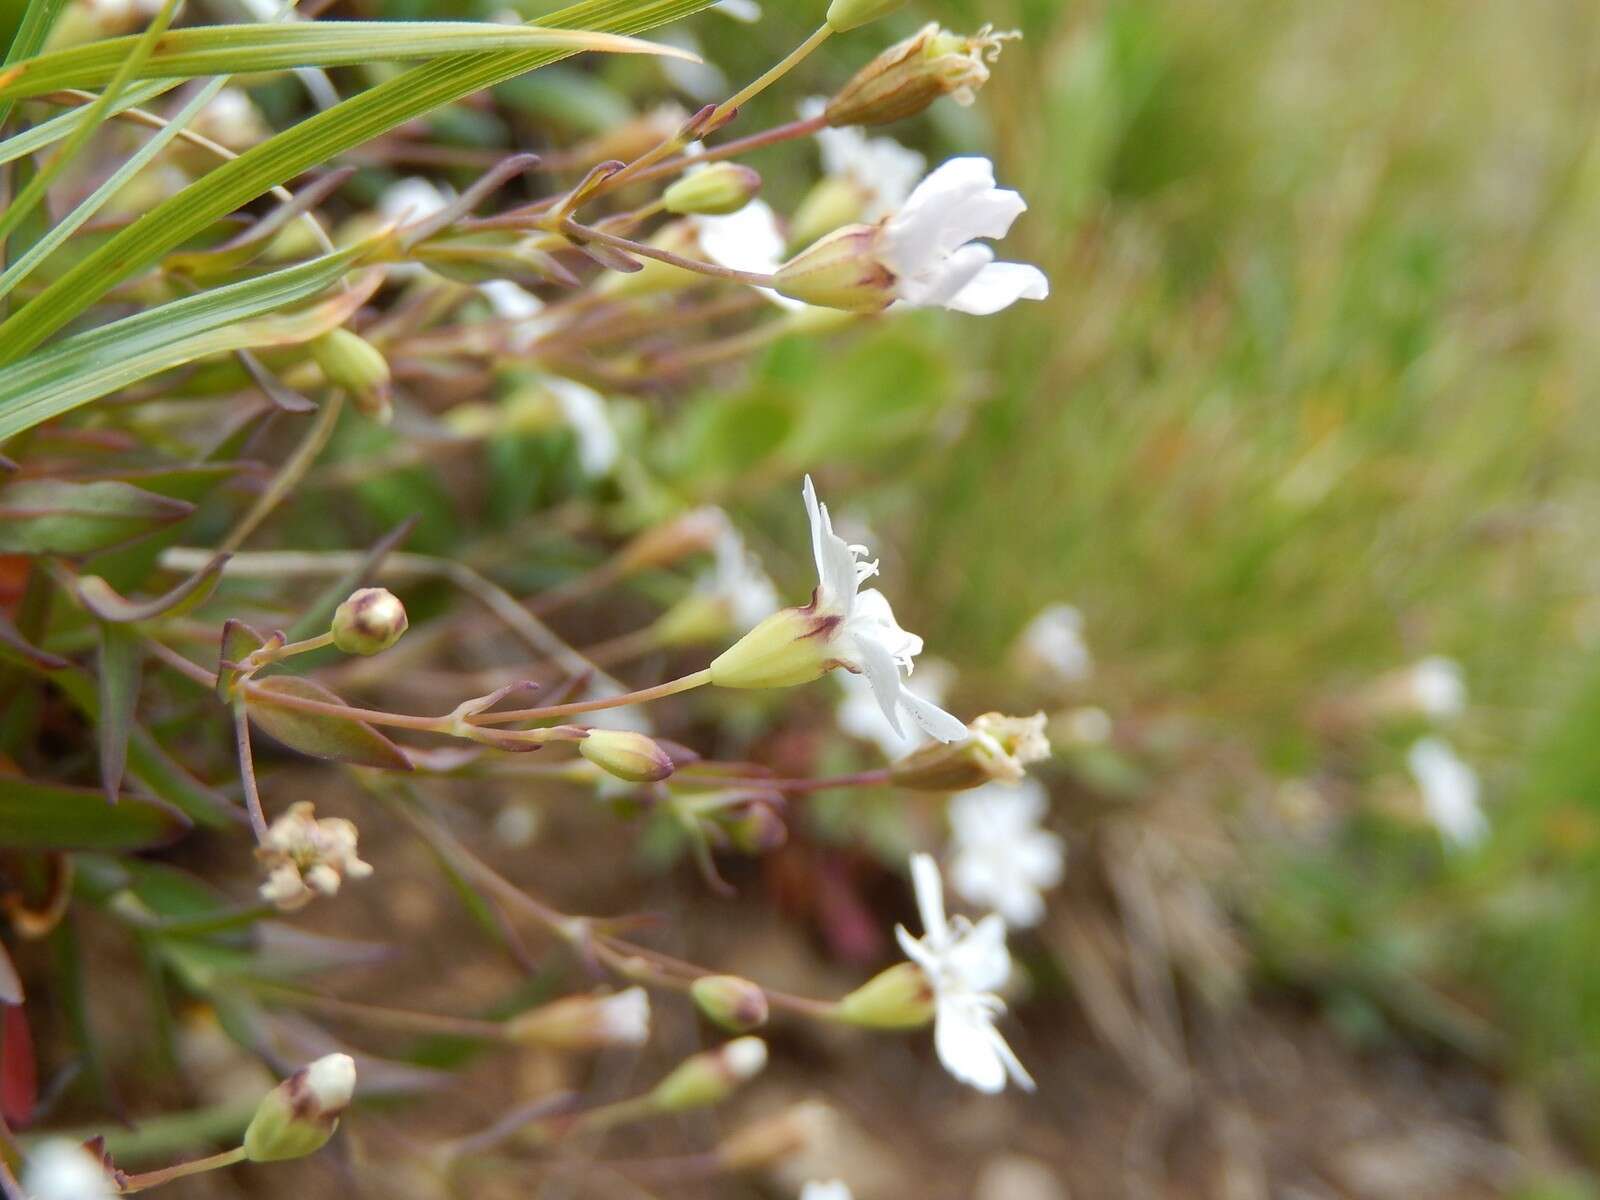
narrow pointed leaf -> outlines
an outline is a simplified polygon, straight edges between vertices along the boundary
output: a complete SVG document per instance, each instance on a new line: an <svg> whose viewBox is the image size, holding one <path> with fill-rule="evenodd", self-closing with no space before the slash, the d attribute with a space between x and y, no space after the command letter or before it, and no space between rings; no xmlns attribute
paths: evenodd
<svg viewBox="0 0 1600 1200"><path fill-rule="evenodd" d="M97 729L102 785L109 801L116 804L126 766L128 747L140 685L142 662L142 651L137 635L122 625L102 623L100 627L100 647L98 667L99 711Z"/></svg>
<svg viewBox="0 0 1600 1200"><path fill-rule="evenodd" d="M81 555L104 549L187 516L193 511L193 505L116 481L81 483L58 480L23 480L0 487L0 553Z"/></svg>
<svg viewBox="0 0 1600 1200"><path fill-rule="evenodd" d="M191 827L191 823L180 811L154 798L123 794L113 806L100 791L15 777L0 777L0 848L28 850L96 850L119 851L141 850L174 842Z"/></svg>
<svg viewBox="0 0 1600 1200"><path fill-rule="evenodd" d="M224 624L220 643L216 690L219 699L226 703L232 703L235 688L241 673L237 666L250 654L266 645L267 639L244 622L230 618Z"/></svg>
<svg viewBox="0 0 1600 1200"><path fill-rule="evenodd" d="M259 680L250 693L249 714L255 724L272 737L290 748L311 756L359 765L406 771L411 769L410 762L396 745L370 725L319 713L311 713L271 702L272 693L337 704L343 702L333 693L310 679L285 675Z"/></svg>

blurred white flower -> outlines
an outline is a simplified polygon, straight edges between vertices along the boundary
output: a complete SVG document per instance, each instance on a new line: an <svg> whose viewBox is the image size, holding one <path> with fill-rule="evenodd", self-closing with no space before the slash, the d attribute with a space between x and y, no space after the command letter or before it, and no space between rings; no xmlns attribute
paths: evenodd
<svg viewBox="0 0 1600 1200"><path fill-rule="evenodd" d="M230 149L238 150L246 148L263 139L267 133L266 125L246 94L238 88L228 87L218 92L196 115L192 127L194 131Z"/></svg>
<svg viewBox="0 0 1600 1200"><path fill-rule="evenodd" d="M1488 834L1488 823L1480 805L1480 786L1477 774L1472 767L1460 758L1447 741L1436 737L1427 737L1414 742L1408 754L1408 765L1420 789L1426 813L1446 842L1456 847L1469 847L1480 843Z"/></svg>
<svg viewBox="0 0 1600 1200"><path fill-rule="evenodd" d="M773 274L782 262L785 248L785 239L773 209L764 200L754 199L737 212L724 215L694 215L688 218L694 230L701 250L708 261L730 269L761 274ZM791 310L804 309L806 305L767 288L759 288L760 293L781 307Z"/></svg>
<svg viewBox="0 0 1600 1200"><path fill-rule="evenodd" d="M377 208L380 215L385 221L400 224L414 224L443 210L451 200L433 183L423 177L406 177L389 186L380 196Z"/></svg>
<svg viewBox="0 0 1600 1200"><path fill-rule="evenodd" d="M958 1080L988 1094L1003 1091L1008 1077L1025 1090L1034 1091L1034 1082L994 1025L1006 1006L995 993L1011 974L1011 959L1005 944L1005 922L993 913L974 925L962 917L946 919L939 869L930 855L913 855L910 864L916 898L924 930L923 938L914 938L902 927L897 927L896 934L904 953L923 970L935 995L935 1049L944 1067Z"/></svg>
<svg viewBox="0 0 1600 1200"><path fill-rule="evenodd" d="M862 207L859 219L871 223L900 210L926 172L926 157L888 137L869 138L858 126L823 127L816 133L824 174L848 182L861 195ZM827 100L813 96L800 106L800 115L808 120L826 110Z"/></svg>
<svg viewBox="0 0 1600 1200"><path fill-rule="evenodd" d="M316 896L335 896L344 880L370 877L373 868L357 856L358 830L352 822L342 818L316 818L313 803L299 800L272 822L255 852L267 873L267 881L258 889L261 897L284 911L293 911L305 906Z"/></svg>
<svg viewBox="0 0 1600 1200"><path fill-rule="evenodd" d="M1041 667L1058 682L1068 684L1080 683L1089 678L1093 671L1093 658L1083 634L1083 616L1076 607L1063 603L1047 607L1034 617L1024 629L1019 639L1019 649L1028 665Z"/></svg>
<svg viewBox="0 0 1600 1200"><path fill-rule="evenodd" d="M841 1180L807 1182L802 1188L800 1200L853 1200L853 1195L849 1187Z"/></svg>
<svg viewBox="0 0 1600 1200"><path fill-rule="evenodd" d="M521 286L509 280L494 280L479 284L479 290L499 319L513 323L509 348L518 353L526 353L549 329L549 323L542 316L545 306L544 302Z"/></svg>
<svg viewBox="0 0 1600 1200"><path fill-rule="evenodd" d="M885 757L894 760L928 739L920 729L904 733L896 731L885 719L872 687L863 676L845 672L837 675L843 694L835 710L836 724L847 735L877 744ZM926 702L942 706L956 678L955 668L942 660L923 658L915 674L906 680L906 689Z"/></svg>
<svg viewBox="0 0 1600 1200"><path fill-rule="evenodd" d="M775 585L725 514L720 514L724 522L713 543L713 564L711 570L701 577L699 588L724 604L735 628L743 634L780 608L780 599Z"/></svg>
<svg viewBox="0 0 1600 1200"><path fill-rule="evenodd" d="M884 222L879 248L881 259L894 274L896 298L911 307L940 307L974 315L988 315L1003 310L1020 299L1042 300L1049 295L1048 280L1036 266L995 261L994 251L977 238L1002 238L1027 205L1016 191L996 187L992 163L986 158L974 156L950 159L922 181L896 213Z"/></svg>
<svg viewBox="0 0 1600 1200"><path fill-rule="evenodd" d="M848 544L834 533L826 506L820 503L808 474L803 487L820 581L811 605L812 616L834 623L829 637L840 665L867 678L883 715L896 732L902 731L898 712L903 709L927 733L943 742L961 741L969 735L965 725L943 709L912 692L906 684L915 656L921 653L923 640L899 627L887 599L876 589L859 590L861 583L878 572L878 563L857 561L868 552L865 546Z"/></svg>
<svg viewBox="0 0 1600 1200"><path fill-rule="evenodd" d="M950 800L949 817L953 838L950 865L951 882L965 900L994 910L1013 928L1031 927L1041 920L1046 910L1043 893L1059 885L1064 875L1065 845L1059 836L1038 827L1049 806L1045 788L1030 778L1015 784L993 783L957 795Z"/></svg>
<svg viewBox="0 0 1600 1200"><path fill-rule="evenodd" d="M1458 717L1466 708L1468 693L1463 670L1456 660L1442 656L1430 656L1419 661L1410 668L1407 674L1408 690L1418 710L1424 715L1436 721Z"/></svg>
<svg viewBox="0 0 1600 1200"><path fill-rule="evenodd" d="M64 1138L52 1138L37 1145L28 1155L22 1182L23 1190L31 1200L107 1200L118 1195L118 1189L98 1158L78 1143Z"/></svg>
<svg viewBox="0 0 1600 1200"><path fill-rule="evenodd" d="M620 441L610 420L605 399L592 389L573 380L552 376L544 381L545 386L557 402L564 420L575 436L577 457L581 469L589 478L598 478L609 474L620 456Z"/></svg>
<svg viewBox="0 0 1600 1200"><path fill-rule="evenodd" d="M720 0L712 9L743 23L756 23L762 19L762 7L754 0Z"/></svg>
<svg viewBox="0 0 1600 1200"><path fill-rule="evenodd" d="M712 103L727 97L732 89L727 75L706 57L703 45L695 35L683 29L672 29L655 35L658 41L695 55L698 62L675 57L661 56L655 60L671 86L700 104Z"/></svg>
<svg viewBox="0 0 1600 1200"><path fill-rule="evenodd" d="M1055 722L1067 742L1080 746L1104 745L1110 738L1114 728L1112 718L1104 709L1097 706L1082 706L1070 710L1060 715Z"/></svg>
<svg viewBox="0 0 1600 1200"><path fill-rule="evenodd" d="M650 1028L651 1008L648 995L644 988L635 986L603 997L596 1002L596 1015L603 1037L609 1045L641 1045L648 1041Z"/></svg>

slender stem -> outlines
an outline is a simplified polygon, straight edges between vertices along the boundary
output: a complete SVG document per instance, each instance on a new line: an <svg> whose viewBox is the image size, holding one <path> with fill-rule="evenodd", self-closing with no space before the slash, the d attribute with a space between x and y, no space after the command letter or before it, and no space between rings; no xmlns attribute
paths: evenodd
<svg viewBox="0 0 1600 1200"><path fill-rule="evenodd" d="M265 820L254 770L247 709L241 697L233 704L234 724L241 779L247 811L254 834L258 843L263 842L268 835L268 828Z"/></svg>
<svg viewBox="0 0 1600 1200"><path fill-rule="evenodd" d="M483 725L500 725L519 721L551 719L654 701L692 690L707 685L711 678L711 670L705 669L662 684L617 696L603 697L560 705L482 714L471 719L473 723Z"/></svg>
<svg viewBox="0 0 1600 1200"><path fill-rule="evenodd" d="M230 553L238 549L299 483L330 439L343 406L343 390L332 390L324 402L315 422L305 439L286 462L252 507L217 548L218 553Z"/></svg>
<svg viewBox="0 0 1600 1200"><path fill-rule="evenodd" d="M709 262L688 258L654 246L609 233L592 226L585 226L569 219L562 223L561 230L575 241L593 241L610 246L636 256L650 258L687 271L719 280L742 283L757 287L773 287L773 277L769 274L744 271Z"/></svg>
<svg viewBox="0 0 1600 1200"><path fill-rule="evenodd" d="M819 114L812 118L798 120L710 148L700 154L667 160L633 176L635 182L645 182L676 173L688 167L734 158L753 151L814 134L827 126L826 116Z"/></svg>
<svg viewBox="0 0 1600 1200"><path fill-rule="evenodd" d="M233 1165L245 1160L246 1149L242 1146L204 1158L148 1172L128 1176L120 1189L122 1194L129 1194L171 1182L189 1176Z"/></svg>
<svg viewBox="0 0 1600 1200"><path fill-rule="evenodd" d="M732 777L721 775L699 775L688 771L676 773L673 782L725 786L734 783L745 783L765 789L790 793L803 793L844 788L879 786L893 782L892 768L885 767L850 774L813 778Z"/></svg>
<svg viewBox="0 0 1600 1200"><path fill-rule="evenodd" d="M825 22L786 57L753 82L720 105L710 124L715 128L734 116L740 108L780 79L824 44L832 34L832 27Z"/></svg>
<svg viewBox="0 0 1600 1200"><path fill-rule="evenodd" d="M437 1034L481 1040L504 1040L504 1026L501 1022L387 1008L340 999L273 985L256 983L251 989L271 1001L345 1017L372 1025L425 1034Z"/></svg>

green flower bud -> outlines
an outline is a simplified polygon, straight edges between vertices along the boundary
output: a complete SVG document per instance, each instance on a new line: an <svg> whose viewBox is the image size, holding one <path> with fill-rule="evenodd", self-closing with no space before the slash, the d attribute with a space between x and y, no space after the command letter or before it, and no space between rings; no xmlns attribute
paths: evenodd
<svg viewBox="0 0 1600 1200"><path fill-rule="evenodd" d="M614 777L632 783L659 782L673 774L674 764L670 755L652 739L638 732L591 728L584 739L578 743L579 754Z"/></svg>
<svg viewBox="0 0 1600 1200"><path fill-rule="evenodd" d="M922 969L913 963L903 962L884 971L839 1001L834 1009L834 1017L849 1024L878 1029L905 1029L922 1027L932 1019L934 1012L934 995L932 987Z"/></svg>
<svg viewBox="0 0 1600 1200"><path fill-rule="evenodd" d="M336 1130L339 1116L352 1100L356 1079L354 1061L346 1054L333 1054L322 1057L292 1074L263 1098L243 1137L247 1159L258 1163L305 1157L321 1148Z"/></svg>
<svg viewBox="0 0 1600 1200"><path fill-rule="evenodd" d="M638 1046L648 1040L650 1025L650 1005L647 993L642 988L633 987L618 993L573 996L564 998L520 1014L505 1023L506 1038L518 1045L564 1050L585 1050L616 1046Z"/></svg>
<svg viewBox="0 0 1600 1200"><path fill-rule="evenodd" d="M878 312L888 307L895 298L895 276L877 256L881 227L858 224L843 227L824 237L785 263L774 275L774 288L782 294L814 305L854 312Z"/></svg>
<svg viewBox="0 0 1600 1200"><path fill-rule="evenodd" d="M723 598L697 590L684 597L680 602L664 613L651 625L651 639L654 646L664 648L682 647L720 640L732 632L732 616L727 602Z"/></svg>
<svg viewBox="0 0 1600 1200"><path fill-rule="evenodd" d="M336 328L310 342L312 355L329 383L348 390L363 413L386 424L391 414L389 365L381 352L356 334L344 328Z"/></svg>
<svg viewBox="0 0 1600 1200"><path fill-rule="evenodd" d="M760 1119L734 1132L717 1145L713 1151L718 1165L727 1173L738 1173L770 1167L803 1152L826 1144L835 1136L836 1114L825 1105L815 1101L807 1101L770 1117Z"/></svg>
<svg viewBox="0 0 1600 1200"><path fill-rule="evenodd" d="M790 246L806 246L844 226L860 222L864 214L866 196L860 185L845 177L831 176L820 180L801 201L790 222Z"/></svg>
<svg viewBox="0 0 1600 1200"><path fill-rule="evenodd" d="M965 106L974 103L976 92L990 77L989 66L997 59L1003 42L1019 35L1013 33L997 34L987 25L971 38L953 34L932 23L913 36L887 49L854 76L828 104L824 113L830 126L887 124L914 116L946 94Z"/></svg>
<svg viewBox="0 0 1600 1200"><path fill-rule="evenodd" d="M363 588L353 593L335 612L331 626L335 646L345 653L366 656L377 654L393 646L408 629L408 620L403 604L388 590L380 588Z"/></svg>
<svg viewBox="0 0 1600 1200"><path fill-rule="evenodd" d="M650 1095L651 1103L659 1112L678 1112L715 1105L730 1096L740 1086L764 1070L768 1056L766 1044L757 1037L741 1037L713 1050L694 1055L682 1063L656 1086Z"/></svg>
<svg viewBox="0 0 1600 1200"><path fill-rule="evenodd" d="M833 0L827 12L826 23L836 32L847 32L884 17L904 6L906 0Z"/></svg>
<svg viewBox="0 0 1600 1200"><path fill-rule="evenodd" d="M744 689L780 688L799 685L819 678L836 665L830 636L838 621L836 616L818 616L809 608L790 607L772 614L712 662L709 669L714 686Z"/></svg>
<svg viewBox="0 0 1600 1200"><path fill-rule="evenodd" d="M746 166L730 162L719 162L691 172L666 189L662 198L666 211L675 214L727 215L739 211L760 191L763 182L758 172Z"/></svg>
<svg viewBox="0 0 1600 1200"><path fill-rule="evenodd" d="M769 1007L765 992L752 982L734 975L702 976L691 985L691 995L703 1014L714 1023L733 1032L744 1033L764 1025L768 1021Z"/></svg>

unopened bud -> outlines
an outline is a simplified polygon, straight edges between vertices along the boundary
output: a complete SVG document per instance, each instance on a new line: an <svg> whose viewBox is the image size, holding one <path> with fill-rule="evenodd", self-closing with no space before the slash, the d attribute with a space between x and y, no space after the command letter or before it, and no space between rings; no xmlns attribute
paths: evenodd
<svg viewBox="0 0 1600 1200"><path fill-rule="evenodd" d="M689 1057L659 1083L651 1094L651 1100L659 1112L675 1112L710 1106L721 1102L764 1069L768 1056L766 1044L757 1037L740 1037L713 1050Z"/></svg>
<svg viewBox="0 0 1600 1200"><path fill-rule="evenodd" d="M731 975L703 976L691 984L691 995L703 1014L714 1023L733 1032L744 1033L764 1025L768 1021L769 1007L765 991L751 981Z"/></svg>
<svg viewBox="0 0 1600 1200"><path fill-rule="evenodd" d="M990 25L970 37L953 34L931 23L912 37L890 47L861 70L828 104L824 113L831 126L886 124L914 116L947 94L963 105L973 104L977 90L990 78L989 66L998 58L1003 42L1020 35L1013 33L995 33Z"/></svg>
<svg viewBox="0 0 1600 1200"><path fill-rule="evenodd" d="M684 558L711 551L728 528L728 517L715 507L701 507L681 513L644 531L633 538L616 553L614 569L619 576L673 564Z"/></svg>
<svg viewBox="0 0 1600 1200"><path fill-rule="evenodd" d="M1052 750L1045 732L1047 718L1042 712L1030 717L1011 717L988 712L969 724L970 737L960 742L929 745L896 762L891 768L894 782L900 786L920 790L946 792L966 790L992 782L1017 783L1025 776L1028 764L1048 758Z"/></svg>
<svg viewBox="0 0 1600 1200"><path fill-rule="evenodd" d="M358 335L344 328L336 328L311 341L310 348L313 356L329 383L349 391L361 412L386 424L392 411L390 397L390 368L382 353Z"/></svg>
<svg viewBox="0 0 1600 1200"><path fill-rule="evenodd" d="M839 1001L834 1008L834 1016L844 1022L864 1027L884 1029L904 1029L921 1027L933 1018L934 1010L934 994L928 979L920 967L905 961L884 971Z"/></svg>
<svg viewBox="0 0 1600 1200"><path fill-rule="evenodd" d="M733 1173L768 1168L794 1156L815 1148L826 1141L837 1118L833 1110L818 1102L807 1101L776 1115L756 1121L736 1131L721 1142L713 1151L718 1165L726 1172Z"/></svg>
<svg viewBox="0 0 1600 1200"><path fill-rule="evenodd" d="M790 246L805 246L841 227L861 222L866 213L867 194L859 183L843 176L831 175L818 181L797 207L790 221Z"/></svg>
<svg viewBox="0 0 1600 1200"><path fill-rule="evenodd" d="M827 12L826 23L835 32L847 32L884 17L904 6L906 0L833 0Z"/></svg>
<svg viewBox="0 0 1600 1200"><path fill-rule="evenodd" d="M721 827L735 850L748 855L758 856L770 853L782 847L788 839L788 828L774 804L762 801L756 801L730 811L722 818Z"/></svg>
<svg viewBox="0 0 1600 1200"><path fill-rule="evenodd" d="M33 1147L28 1153L22 1181L23 1193L32 1200L113 1200L120 1190L101 1157L82 1143L64 1137L53 1137Z"/></svg>
<svg viewBox="0 0 1600 1200"><path fill-rule="evenodd" d="M586 759L616 778L632 783L659 782L673 774L674 764L670 755L648 736L631 731L590 728L585 738L578 743L579 752Z"/></svg>
<svg viewBox="0 0 1600 1200"><path fill-rule="evenodd" d="M353 1060L346 1054L331 1054L318 1059L287 1078L263 1098L244 1136L244 1148L248 1159L259 1163L304 1157L323 1147L337 1127L339 1116L350 1105L357 1076Z"/></svg>
<svg viewBox="0 0 1600 1200"><path fill-rule="evenodd" d="M895 275L878 257L882 229L878 226L855 224L835 230L789 260L773 276L773 287L782 294L809 304L855 312L878 312L888 307L895 298Z"/></svg>
<svg viewBox="0 0 1600 1200"><path fill-rule="evenodd" d="M408 620L404 606L394 594L383 588L363 588L355 592L336 609L331 626L335 645L344 653L367 656L374 655L392 647L408 629Z"/></svg>
<svg viewBox="0 0 1600 1200"><path fill-rule="evenodd" d="M691 592L654 622L650 628L652 645L661 648L672 648L695 645L722 639L733 631L733 620L729 604L724 597L699 590Z"/></svg>
<svg viewBox="0 0 1600 1200"><path fill-rule="evenodd" d="M830 636L839 619L835 616L820 617L809 608L784 608L765 619L709 665L711 681L715 686L742 689L756 689L789 687L813 681L832 669L836 663Z"/></svg>
<svg viewBox="0 0 1600 1200"><path fill-rule="evenodd" d="M674 214L727 215L739 211L761 190L762 180L758 172L744 165L730 162L719 162L691 172L666 189L661 199L667 211Z"/></svg>
<svg viewBox="0 0 1600 1200"><path fill-rule="evenodd" d="M587 1050L615 1046L638 1046L648 1040L651 1010L647 993L639 986L618 993L568 997L518 1015L505 1024L505 1037L518 1045L564 1050Z"/></svg>

